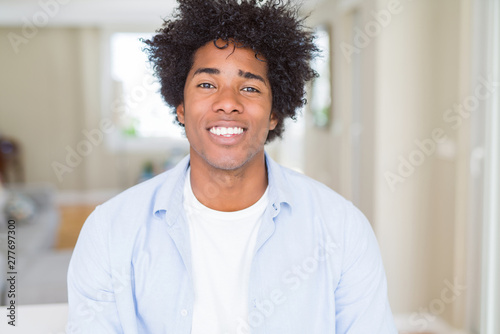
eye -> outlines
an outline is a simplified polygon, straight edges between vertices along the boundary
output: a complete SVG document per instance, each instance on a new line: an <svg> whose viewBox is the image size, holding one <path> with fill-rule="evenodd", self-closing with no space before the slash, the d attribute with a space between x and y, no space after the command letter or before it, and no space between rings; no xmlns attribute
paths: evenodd
<svg viewBox="0 0 500 334"><path fill-rule="evenodd" d="M260 91L255 88L251 87L246 87L242 89L243 91L250 92L260 93Z"/></svg>
<svg viewBox="0 0 500 334"><path fill-rule="evenodd" d="M202 83L198 85L198 87L206 89L215 88L212 84L208 83Z"/></svg>

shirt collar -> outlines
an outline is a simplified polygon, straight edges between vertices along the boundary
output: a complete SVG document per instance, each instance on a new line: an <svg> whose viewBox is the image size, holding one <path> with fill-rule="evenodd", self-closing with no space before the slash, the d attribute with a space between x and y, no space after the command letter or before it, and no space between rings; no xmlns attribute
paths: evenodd
<svg viewBox="0 0 500 334"><path fill-rule="evenodd" d="M161 184L157 191L153 206L153 213L158 218L164 218L167 211L170 219L168 221L170 226L172 224L180 213L182 207L183 189L185 179L189 165L190 157L188 154L172 169L162 174L163 179Z"/></svg>
<svg viewBox="0 0 500 334"><path fill-rule="evenodd" d="M168 211L168 221L169 225L173 224L183 208L183 188L191 156L187 155L172 169L166 173L162 174L163 178L162 182L156 193L153 205L153 212L156 217L163 218ZM293 192L284 175L283 168L278 164L265 152L265 157L267 169L269 186L269 200L275 217L279 212L282 204L286 204L291 207L293 206L292 199Z"/></svg>
<svg viewBox="0 0 500 334"><path fill-rule="evenodd" d="M280 210L281 204L286 204L291 207L293 207L293 200L292 202L293 191L285 177L283 167L276 163L265 151L265 156L268 176L269 188L269 195L270 203L272 207L275 212L274 216L278 214Z"/></svg>

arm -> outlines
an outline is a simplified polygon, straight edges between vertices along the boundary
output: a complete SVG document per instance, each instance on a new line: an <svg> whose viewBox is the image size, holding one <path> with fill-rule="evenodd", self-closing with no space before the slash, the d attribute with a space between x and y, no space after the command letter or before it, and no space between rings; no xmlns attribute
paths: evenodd
<svg viewBox="0 0 500 334"><path fill-rule="evenodd" d="M96 334L103 333L123 333L118 314L112 282L111 267L109 259L108 240L104 222L99 219L99 206L88 218L81 231L73 253L68 272L68 295L69 311L67 333L91 333Z"/></svg>
<svg viewBox="0 0 500 334"><path fill-rule="evenodd" d="M379 248L373 231L368 221L358 209L352 206L345 222L344 247L344 253L342 263L342 272L340 281L335 292L337 333L348 334L397 334L387 296L387 283Z"/></svg>

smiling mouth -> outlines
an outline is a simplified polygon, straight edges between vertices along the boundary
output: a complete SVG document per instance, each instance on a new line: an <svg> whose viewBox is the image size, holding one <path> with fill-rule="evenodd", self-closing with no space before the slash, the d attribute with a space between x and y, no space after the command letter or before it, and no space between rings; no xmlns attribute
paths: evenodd
<svg viewBox="0 0 500 334"><path fill-rule="evenodd" d="M230 137L234 135L238 135L243 133L244 129L240 127L213 127L208 130L213 134L219 136Z"/></svg>

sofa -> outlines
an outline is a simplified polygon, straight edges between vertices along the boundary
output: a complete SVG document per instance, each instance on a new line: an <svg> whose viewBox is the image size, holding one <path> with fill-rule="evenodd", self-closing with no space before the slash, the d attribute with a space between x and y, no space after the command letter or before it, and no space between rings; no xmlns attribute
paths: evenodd
<svg viewBox="0 0 500 334"><path fill-rule="evenodd" d="M49 184L32 184L30 185L13 185L5 186L4 197L6 192L8 197L16 196L26 201L25 207L31 208L30 217L15 222L15 269L17 273L16 282L16 305L28 304L58 303L67 301L66 280L66 274L72 250L55 250L55 246L60 220L59 214L55 200L56 196L56 190L54 186ZM6 261L8 248L7 231L7 222L10 215L5 213L5 204L4 202L3 217L0 222L0 256L5 260L0 262L3 275L7 273L7 265ZM4 305L9 302L6 292L6 284L0 287L0 305Z"/></svg>

